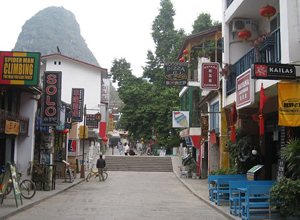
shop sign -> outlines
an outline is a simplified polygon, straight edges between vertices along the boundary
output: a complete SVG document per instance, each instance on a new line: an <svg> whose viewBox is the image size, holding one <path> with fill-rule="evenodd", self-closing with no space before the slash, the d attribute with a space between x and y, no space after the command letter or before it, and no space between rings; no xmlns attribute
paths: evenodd
<svg viewBox="0 0 300 220"><path fill-rule="evenodd" d="M83 105L84 103L84 89L82 88L72 88L72 100L71 104L72 114L72 121L75 122L79 122L83 121L84 109Z"/></svg>
<svg viewBox="0 0 300 220"><path fill-rule="evenodd" d="M189 127L189 111L173 111L172 114L173 115L172 118L173 118L172 122L173 128L176 128Z"/></svg>
<svg viewBox="0 0 300 220"><path fill-rule="evenodd" d="M263 63L256 63L252 65L251 78L254 79L276 80L292 79L296 79L296 70L294 65L283 64Z"/></svg>
<svg viewBox="0 0 300 220"><path fill-rule="evenodd" d="M193 146L194 146L193 141L191 137L192 136L186 136L185 139L186 144L188 147Z"/></svg>
<svg viewBox="0 0 300 220"><path fill-rule="evenodd" d="M40 56L40 52L6 52L0 51L0 84L15 85L37 86L39 78Z"/></svg>
<svg viewBox="0 0 300 220"><path fill-rule="evenodd" d="M208 90L217 90L220 88L219 77L219 63L215 62L210 62L212 63L202 63L200 82L200 85L201 89Z"/></svg>
<svg viewBox="0 0 300 220"><path fill-rule="evenodd" d="M114 129L114 115L110 114L109 116L108 127L108 131L113 131Z"/></svg>
<svg viewBox="0 0 300 220"><path fill-rule="evenodd" d="M61 76L62 72L60 71L46 71L44 73L43 86L43 90L42 117L42 125L45 126L56 126L60 124L60 117L61 111L60 113L61 105Z"/></svg>
<svg viewBox="0 0 300 220"><path fill-rule="evenodd" d="M208 124L209 116L201 116L201 135L199 141L199 143L200 145L204 144L205 141L208 137Z"/></svg>
<svg viewBox="0 0 300 220"><path fill-rule="evenodd" d="M164 64L165 72L165 85L168 86L185 86L187 85L188 71L188 63L184 62L169 62Z"/></svg>
<svg viewBox="0 0 300 220"><path fill-rule="evenodd" d="M90 128L98 128L98 121L95 120L95 114L87 114L86 117L86 126L88 126Z"/></svg>
<svg viewBox="0 0 300 220"><path fill-rule="evenodd" d="M109 97L110 93L109 94L110 88L110 79L103 79L103 82L101 88L101 102L106 103L110 102L109 101Z"/></svg>
<svg viewBox="0 0 300 220"><path fill-rule="evenodd" d="M19 123L14 121L10 121L6 120L5 127L5 134L11 134L18 135L19 133Z"/></svg>
<svg viewBox="0 0 300 220"><path fill-rule="evenodd" d="M251 79L251 69L249 69L243 73L236 78L236 108L239 109L240 109L253 104L254 102L255 97L254 94L255 93L254 88L254 81L255 80Z"/></svg>

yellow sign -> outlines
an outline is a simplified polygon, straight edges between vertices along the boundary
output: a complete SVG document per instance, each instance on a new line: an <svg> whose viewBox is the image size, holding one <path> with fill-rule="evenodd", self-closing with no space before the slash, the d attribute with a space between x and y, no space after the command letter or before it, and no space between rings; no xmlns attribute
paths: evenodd
<svg viewBox="0 0 300 220"><path fill-rule="evenodd" d="M5 130L5 134L13 134L18 135L19 133L19 123L14 121L10 121L6 120Z"/></svg>
<svg viewBox="0 0 300 220"><path fill-rule="evenodd" d="M295 82L291 82L287 83L279 82L278 85L278 112L279 116L278 120L278 124L282 126L286 126L293 127L300 126L300 86L299 84Z"/></svg>
<svg viewBox="0 0 300 220"><path fill-rule="evenodd" d="M81 139L85 138L84 139L88 138L88 127L86 126L80 126L79 129L79 138ZM83 135L84 133L84 137Z"/></svg>

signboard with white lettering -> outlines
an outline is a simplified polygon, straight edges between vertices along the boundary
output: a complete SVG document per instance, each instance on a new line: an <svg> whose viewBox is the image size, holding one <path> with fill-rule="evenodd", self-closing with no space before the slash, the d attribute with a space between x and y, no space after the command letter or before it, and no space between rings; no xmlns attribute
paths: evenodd
<svg viewBox="0 0 300 220"><path fill-rule="evenodd" d="M253 104L255 99L254 82L253 78L252 80L251 77L251 69L249 69L247 70L236 78L236 108L239 109L240 109Z"/></svg>
<svg viewBox="0 0 300 220"><path fill-rule="evenodd" d="M84 89L82 88L72 88L72 98L71 102L72 116L72 121L75 122L79 122L83 121L84 109L83 104L84 106Z"/></svg>
<svg viewBox="0 0 300 220"><path fill-rule="evenodd" d="M184 62L170 62L164 64L165 70L165 85L168 86L185 86L187 85L188 67L188 63Z"/></svg>
<svg viewBox="0 0 300 220"><path fill-rule="evenodd" d="M296 79L296 70L294 65L283 64L263 63L256 63L252 65L251 79L260 79L273 80L292 79Z"/></svg>
<svg viewBox="0 0 300 220"><path fill-rule="evenodd" d="M218 90L220 86L219 79L219 63L215 62L211 62L209 63L202 63L201 75L200 80L201 81L200 85L201 89L210 90Z"/></svg>

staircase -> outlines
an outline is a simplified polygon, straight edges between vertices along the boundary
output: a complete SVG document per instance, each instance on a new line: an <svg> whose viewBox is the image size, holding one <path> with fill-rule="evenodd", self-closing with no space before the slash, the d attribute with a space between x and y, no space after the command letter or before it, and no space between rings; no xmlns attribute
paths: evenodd
<svg viewBox="0 0 300 220"><path fill-rule="evenodd" d="M106 164L106 168L110 171L125 171L146 172L173 172L172 162L171 157L148 156L105 156Z"/></svg>

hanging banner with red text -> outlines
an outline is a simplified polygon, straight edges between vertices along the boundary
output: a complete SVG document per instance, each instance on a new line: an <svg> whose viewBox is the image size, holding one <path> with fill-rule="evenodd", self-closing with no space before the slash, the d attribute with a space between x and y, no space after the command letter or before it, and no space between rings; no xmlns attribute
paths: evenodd
<svg viewBox="0 0 300 220"><path fill-rule="evenodd" d="M83 121L84 109L84 89L82 88L72 88L72 93L71 97L72 97L71 103L72 115L72 121L77 122L81 122Z"/></svg>
<svg viewBox="0 0 300 220"><path fill-rule="evenodd" d="M43 83L42 114L42 126L56 126L60 124L61 104L61 80L62 72L60 71L45 71L44 74Z"/></svg>
<svg viewBox="0 0 300 220"><path fill-rule="evenodd" d="M287 83L279 82L278 85L278 125L292 127L300 126L300 85L296 82Z"/></svg>

